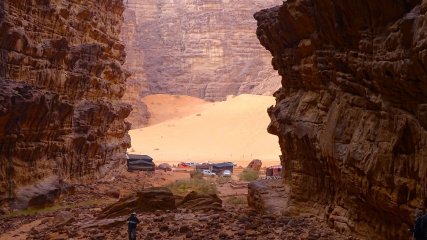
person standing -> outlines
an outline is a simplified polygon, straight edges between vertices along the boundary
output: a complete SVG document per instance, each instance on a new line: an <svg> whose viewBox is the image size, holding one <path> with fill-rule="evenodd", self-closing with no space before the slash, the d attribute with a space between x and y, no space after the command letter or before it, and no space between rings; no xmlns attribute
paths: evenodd
<svg viewBox="0 0 427 240"><path fill-rule="evenodd" d="M137 219L136 214L134 211L128 219L127 218L128 224L128 230L129 240L136 240L136 230L137 226L140 222L138 218Z"/></svg>
<svg viewBox="0 0 427 240"><path fill-rule="evenodd" d="M427 240L427 215L423 210L419 209L416 212L416 218L415 223L412 230L413 236L415 240Z"/></svg>

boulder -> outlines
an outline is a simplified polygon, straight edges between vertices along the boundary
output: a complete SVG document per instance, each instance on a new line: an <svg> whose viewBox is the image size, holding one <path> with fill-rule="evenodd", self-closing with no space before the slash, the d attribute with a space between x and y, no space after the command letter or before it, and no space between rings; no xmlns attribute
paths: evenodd
<svg viewBox="0 0 427 240"><path fill-rule="evenodd" d="M106 229L110 229L125 224L127 220L127 216L123 216L125 217L118 217L103 219L97 219L92 221L86 222L81 223L77 224L78 227L83 229L88 228Z"/></svg>
<svg viewBox="0 0 427 240"><path fill-rule="evenodd" d="M138 192L126 198L122 199L115 203L103 209L99 217L102 218L107 218L127 215L133 212L150 212L158 210L171 210L176 209L175 203L175 199L172 193L168 188L160 187L154 187L152 188L148 188Z"/></svg>
<svg viewBox="0 0 427 240"><path fill-rule="evenodd" d="M167 171L172 171L172 167L167 163L163 163L159 164L157 168L160 170Z"/></svg>
<svg viewBox="0 0 427 240"><path fill-rule="evenodd" d="M262 161L258 159L255 159L251 161L246 168L249 169L256 170L254 171L259 171L261 169L262 165Z"/></svg>
<svg viewBox="0 0 427 240"><path fill-rule="evenodd" d="M194 211L208 211L212 210L217 211L223 211L222 204L222 200L215 194L203 194L193 191L189 193L188 193L178 205L178 208L182 208L187 209Z"/></svg>
<svg viewBox="0 0 427 240"><path fill-rule="evenodd" d="M274 215L281 215L287 205L288 199L288 189L281 179L277 179L275 180L262 180L250 182L248 185L248 193L247 197L248 201L248 205L254 209L258 212L263 214Z"/></svg>
<svg viewBox="0 0 427 240"><path fill-rule="evenodd" d="M60 212L54 216L53 220L53 224L56 226L61 226L66 225L74 221L75 219L74 214L68 211L62 211L64 212Z"/></svg>
<svg viewBox="0 0 427 240"><path fill-rule="evenodd" d="M29 186L21 188L16 195L16 201L12 203L12 208L16 209L33 208L43 208L48 207L53 205L62 194L74 193L74 186L71 185L63 181L57 176L51 176L41 181Z"/></svg>

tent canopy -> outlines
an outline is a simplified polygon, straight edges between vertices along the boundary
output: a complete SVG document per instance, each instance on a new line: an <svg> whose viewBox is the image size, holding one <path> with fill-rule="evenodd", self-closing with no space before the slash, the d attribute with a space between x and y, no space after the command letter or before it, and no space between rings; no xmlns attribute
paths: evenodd
<svg viewBox="0 0 427 240"><path fill-rule="evenodd" d="M146 155L130 154L128 154L128 159L134 160L132 159L138 160L142 160L153 161L153 158L149 157L151 156Z"/></svg>
<svg viewBox="0 0 427 240"><path fill-rule="evenodd" d="M127 164L128 170L133 171L131 170L144 171L154 171L155 169L155 165L153 162L153 158L152 158L147 155L142 155L130 154L128 155Z"/></svg>

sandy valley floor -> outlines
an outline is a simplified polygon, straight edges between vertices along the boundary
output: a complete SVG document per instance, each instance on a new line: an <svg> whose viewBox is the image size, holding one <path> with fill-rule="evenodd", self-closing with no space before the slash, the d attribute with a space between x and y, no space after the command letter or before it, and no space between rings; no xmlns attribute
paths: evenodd
<svg viewBox="0 0 427 240"><path fill-rule="evenodd" d="M227 101L213 103L207 102L190 97L180 96L156 95L145 98L153 117L153 123L159 123L147 127L130 131L132 142L131 153L147 154L153 157L156 163L166 162L175 164L181 161L211 162L232 161L243 167L253 159L261 159L264 166L276 165L280 163L279 159L280 151L277 137L267 133L267 127L270 122L267 112L267 108L275 103L274 98L269 96L249 95L242 95L234 97L229 97Z"/></svg>

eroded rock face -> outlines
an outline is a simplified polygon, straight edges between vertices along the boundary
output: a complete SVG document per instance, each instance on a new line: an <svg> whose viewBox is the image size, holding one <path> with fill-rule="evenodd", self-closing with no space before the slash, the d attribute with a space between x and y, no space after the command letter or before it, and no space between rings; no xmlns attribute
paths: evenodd
<svg viewBox="0 0 427 240"><path fill-rule="evenodd" d="M426 177L427 163L425 153L426 147L427 107L427 55L426 20L427 2L418 0L411 1L395 0L326 1L318 0L289 0L281 6L259 12L254 16L258 21L257 35L261 43L273 54L273 65L282 77L282 88L275 93L277 105L268 110L272 121L268 131L279 136L285 170L286 180L291 186L291 197L288 208L290 212L310 211L323 215L331 224L340 229L351 230L368 239L407 239L407 230L412 223L414 209L427 205L426 192Z"/></svg>
<svg viewBox="0 0 427 240"><path fill-rule="evenodd" d="M106 207L100 214L100 218L105 218L123 216L128 215L133 212L150 212L158 210L172 210L176 208L175 204L175 200L173 195L171 191L167 188L161 187L154 187L152 188L147 188L137 192L137 193L126 198L122 199L115 203L111 205Z"/></svg>
<svg viewBox="0 0 427 240"><path fill-rule="evenodd" d="M124 94L127 75L121 68L125 58L124 47L120 42L119 37L124 7L121 0L99 1L95 0L81 1L7 1L0 1L0 205L15 198L18 189L23 186L30 186L43 179L53 175L69 179L93 176L102 165L124 159L125 150L130 144L130 139L127 133L129 126L124 120L129 114L131 107L119 101Z"/></svg>
<svg viewBox="0 0 427 240"><path fill-rule="evenodd" d="M215 194L204 194L193 191L186 195L178 205L178 208L188 209L194 211L223 211L222 204L222 200Z"/></svg>
<svg viewBox="0 0 427 240"><path fill-rule="evenodd" d="M284 207L287 203L289 194L289 190L285 184L284 184L282 179L275 179L273 180L261 180L250 182L248 185L248 196L247 194L248 205L254 209L258 212L265 214L274 215L281 215Z"/></svg>
<svg viewBox="0 0 427 240"><path fill-rule="evenodd" d="M151 94L164 93L194 96L209 100L225 100L227 95L235 95L244 93L269 94L277 90L280 86L280 78L277 73L270 68L271 59L268 53L258 44L255 33L255 22L252 17L253 13L260 9L280 4L281 0L252 0L248 1L238 0L211 0L207 1L191 0L179 0L175 1L163 0L127 0L122 36L127 52L126 66L132 74L127 83L128 89L125 96L126 101L130 102L135 109L130 116L129 120L136 125L145 125L147 117L146 108L139 98Z"/></svg>

